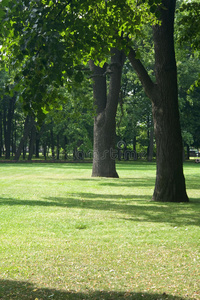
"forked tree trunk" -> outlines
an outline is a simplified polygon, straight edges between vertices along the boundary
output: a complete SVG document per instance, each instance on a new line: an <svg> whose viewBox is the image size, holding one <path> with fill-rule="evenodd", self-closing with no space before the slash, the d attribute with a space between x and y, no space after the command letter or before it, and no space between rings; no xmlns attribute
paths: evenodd
<svg viewBox="0 0 200 300"><path fill-rule="evenodd" d="M129 56L130 60L138 75L142 83L147 94L152 101L152 105L154 124L154 128L157 150L156 156L157 162L156 182L152 200L166 202L185 202L189 201L186 191L185 180L183 173L182 148L182 141L178 105L177 78L177 73L174 48L174 41L173 37L174 29L174 24L175 0L163 0L163 5L164 9L160 9L162 25L158 25L153 28L153 33L155 49L155 66L156 84L153 83L140 61L136 59L134 51L131 49Z"/></svg>
<svg viewBox="0 0 200 300"><path fill-rule="evenodd" d="M93 164L92 177L110 177L117 178L118 176L115 164L115 160L117 155L117 151L115 150L116 122L115 120L121 85L121 79L122 69L125 58L123 52L113 49L112 51L111 64L109 67L110 80L109 87L109 91L107 96L107 91L106 74L108 70L107 64L102 67L96 66L93 61L90 61L90 68L93 74L94 85L93 86L93 93L97 110L97 114L94 120L94 133L93 156Z"/></svg>

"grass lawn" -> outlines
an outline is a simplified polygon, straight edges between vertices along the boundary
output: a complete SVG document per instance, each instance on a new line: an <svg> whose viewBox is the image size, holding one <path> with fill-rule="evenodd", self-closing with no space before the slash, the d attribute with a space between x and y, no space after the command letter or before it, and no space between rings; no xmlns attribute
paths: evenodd
<svg viewBox="0 0 200 300"><path fill-rule="evenodd" d="M91 178L91 164L0 164L0 299L38 300L55 299L168 299L200 299L200 164L191 163L185 163L184 168L188 193L191 203L157 203L150 201L153 191L155 179L155 163L136 162L130 163L118 163L119 179Z"/></svg>

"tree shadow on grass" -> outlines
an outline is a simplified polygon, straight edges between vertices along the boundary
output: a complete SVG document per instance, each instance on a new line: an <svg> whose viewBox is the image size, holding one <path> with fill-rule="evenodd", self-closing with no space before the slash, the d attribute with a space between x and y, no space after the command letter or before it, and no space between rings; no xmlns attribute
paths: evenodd
<svg viewBox="0 0 200 300"><path fill-rule="evenodd" d="M149 201L149 195L106 195L90 193L80 193L78 194L74 194L71 199L67 198L56 198L52 197L47 199L52 201L62 203L68 207L86 209L115 212L121 214L121 218L131 221L140 222L144 222L167 223L173 226L189 226L191 225L200 226L200 200L195 199L195 200L189 203L164 203ZM116 218L120 218L119 214Z"/></svg>
<svg viewBox="0 0 200 300"><path fill-rule="evenodd" d="M138 292L133 292L101 291L95 291L79 292L71 291L59 290L44 288L38 288L31 283L27 282L20 281L4 280L0 280L0 300L34 300L36 299L41 300L51 299L56 300L68 300L66 299L73 300L87 300L91 299L96 300L103 300L132 299L139 300L143 299L144 300L158 300L162 299L163 300L188 300L191 298L185 298L177 296L170 295L164 294L166 293L160 294L154 294Z"/></svg>
<svg viewBox="0 0 200 300"><path fill-rule="evenodd" d="M200 199L192 199L192 201L188 203L164 203L149 201L149 195L125 195L119 194L115 195L92 193L80 193L71 193L66 197L49 197L43 200L24 200L8 198L0 198L0 205L15 206L37 206L65 208L88 210L97 210L117 213L116 218L136 222L144 222L167 223L173 226L189 226L191 225L200 226Z"/></svg>

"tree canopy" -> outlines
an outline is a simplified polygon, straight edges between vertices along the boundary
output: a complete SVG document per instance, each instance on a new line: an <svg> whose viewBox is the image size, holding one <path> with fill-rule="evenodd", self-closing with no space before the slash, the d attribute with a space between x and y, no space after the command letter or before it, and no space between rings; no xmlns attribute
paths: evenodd
<svg viewBox="0 0 200 300"><path fill-rule="evenodd" d="M128 0L118 1L105 1L99 0L94 2L82 0L56 1L30 1L22 0L15 2L7 0L2 0L0 4L3 13L1 13L1 22L2 58L10 68L15 70L15 88L21 91L21 96L23 100L25 109L31 109L36 112L41 111L41 107L46 107L47 110L49 104L55 104L55 96L49 88L49 85L59 86L67 83L69 89L72 81L81 81L83 77L82 72L83 68L80 64L87 63L91 58L95 61L102 62L106 60L110 55L110 50L112 47L123 48L129 50L128 45L141 34L143 25L147 23L155 23L156 19L154 13L159 1L132 1ZM71 79L66 81L67 77Z"/></svg>

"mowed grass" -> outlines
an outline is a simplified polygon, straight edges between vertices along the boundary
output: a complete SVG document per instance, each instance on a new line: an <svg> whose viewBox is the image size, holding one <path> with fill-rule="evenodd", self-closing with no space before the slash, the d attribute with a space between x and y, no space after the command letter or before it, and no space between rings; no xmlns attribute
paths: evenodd
<svg viewBox="0 0 200 300"><path fill-rule="evenodd" d="M200 299L200 165L193 163L185 163L184 168L188 194L190 198L190 203L156 203L151 201L154 186L156 169L155 163L138 162L128 163L117 164L120 179L102 178L91 178L91 164L0 164L0 299L39 299L160 299Z"/></svg>

